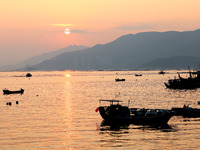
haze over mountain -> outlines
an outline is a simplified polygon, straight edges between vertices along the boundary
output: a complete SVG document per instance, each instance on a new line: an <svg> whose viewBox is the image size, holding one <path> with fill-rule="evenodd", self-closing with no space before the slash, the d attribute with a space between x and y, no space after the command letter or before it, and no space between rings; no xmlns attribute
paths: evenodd
<svg viewBox="0 0 200 150"><path fill-rule="evenodd" d="M70 45L70 46L56 50L51 52L45 53L44 54L32 57L26 60L21 62L14 65L6 66L0 68L0 70L14 70L22 68L27 68L27 69L32 66L40 63L51 58L56 56L65 52L71 52L84 49L88 48L88 47L80 45L79 46L77 45Z"/></svg>
<svg viewBox="0 0 200 150"><path fill-rule="evenodd" d="M187 69L190 65L197 68L200 63L200 30L194 30L196 31L175 32L177 31L161 32L146 32L135 34L130 34L122 36L112 42L102 45L97 45L93 47L77 51L67 52L62 53L48 59L42 62L27 68L23 68L23 70L29 69L38 70L117 70L148 69Z"/></svg>

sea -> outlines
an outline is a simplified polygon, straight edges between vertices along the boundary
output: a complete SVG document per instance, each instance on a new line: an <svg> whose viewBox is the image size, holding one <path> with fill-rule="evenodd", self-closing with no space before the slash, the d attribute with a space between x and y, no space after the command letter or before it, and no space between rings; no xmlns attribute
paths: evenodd
<svg viewBox="0 0 200 150"><path fill-rule="evenodd" d="M200 89L192 90L168 90L163 83L177 76L177 72L185 72L182 70L169 70L163 75L158 74L159 71L50 71L30 72L33 76L29 78L25 76L27 72L0 72L0 142L0 150L79 150L103 149L114 150L122 149L125 150L143 150L172 149L176 150L189 149L199 149L200 145L200 118L184 118L180 116L173 116L169 121L167 127L158 127L132 124L126 125L113 125L105 124L99 113L95 111L99 105L99 99L111 99L122 100L124 105L129 105L129 107L170 109L173 107L181 107L185 104L195 108L200 108L197 101L200 101ZM3 95L3 89L16 90L25 89L24 94ZM115 78L123 78L127 80L121 82L115 82ZM135 74L142 74L142 76L136 77ZM187 77L189 74L183 74L182 77ZM7 105L10 101L12 105Z"/></svg>

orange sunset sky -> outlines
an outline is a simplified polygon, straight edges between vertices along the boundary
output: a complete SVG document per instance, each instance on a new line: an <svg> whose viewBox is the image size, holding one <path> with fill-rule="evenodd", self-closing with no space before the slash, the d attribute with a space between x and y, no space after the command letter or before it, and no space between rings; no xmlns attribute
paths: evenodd
<svg viewBox="0 0 200 150"><path fill-rule="evenodd" d="M121 36L126 34L150 31L188 31L200 29L200 0L0 0L0 17L1 21L0 26L0 66L11 64L21 61L36 55L66 47L74 44L78 45L93 46L97 44L104 44L112 41ZM70 28L70 34L65 34L64 32L66 28Z"/></svg>

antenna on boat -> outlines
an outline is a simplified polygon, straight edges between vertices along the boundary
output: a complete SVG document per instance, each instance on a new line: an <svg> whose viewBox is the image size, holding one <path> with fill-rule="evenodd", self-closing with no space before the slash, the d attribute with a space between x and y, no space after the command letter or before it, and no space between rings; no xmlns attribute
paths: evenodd
<svg viewBox="0 0 200 150"><path fill-rule="evenodd" d="M129 108L130 101L129 99L128 102L128 106Z"/></svg>

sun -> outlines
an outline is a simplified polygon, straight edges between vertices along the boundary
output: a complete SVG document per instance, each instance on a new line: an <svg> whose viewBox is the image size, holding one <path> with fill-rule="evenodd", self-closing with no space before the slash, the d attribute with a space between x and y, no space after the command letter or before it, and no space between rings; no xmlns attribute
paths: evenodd
<svg viewBox="0 0 200 150"><path fill-rule="evenodd" d="M70 29L68 28L66 28L64 32L64 33L68 35L69 33L70 35Z"/></svg>
<svg viewBox="0 0 200 150"><path fill-rule="evenodd" d="M69 74L65 74L65 77L71 77L71 75Z"/></svg>

